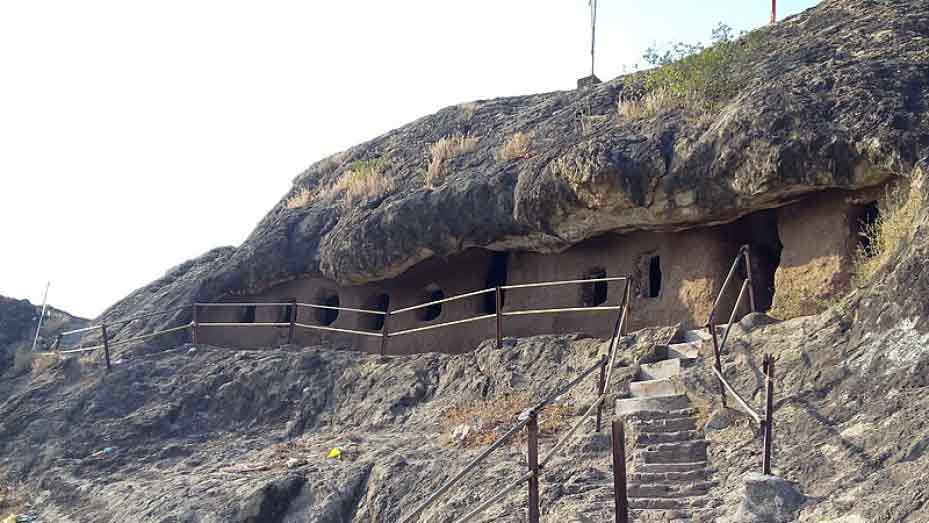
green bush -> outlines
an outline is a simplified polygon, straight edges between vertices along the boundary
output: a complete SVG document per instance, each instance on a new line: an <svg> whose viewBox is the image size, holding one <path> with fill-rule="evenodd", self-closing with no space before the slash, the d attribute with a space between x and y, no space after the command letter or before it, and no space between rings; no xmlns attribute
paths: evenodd
<svg viewBox="0 0 929 523"><path fill-rule="evenodd" d="M720 23L713 31L713 46L705 47L699 43L695 44L677 43L663 53L654 47L649 48L643 57L649 64L657 67L648 73L645 82L646 89L651 92L663 90L680 97L698 97L713 103L723 101L732 97L745 85L748 76L744 74L744 68L754 51L760 47L760 38L758 33L744 34L733 40L731 27Z"/></svg>

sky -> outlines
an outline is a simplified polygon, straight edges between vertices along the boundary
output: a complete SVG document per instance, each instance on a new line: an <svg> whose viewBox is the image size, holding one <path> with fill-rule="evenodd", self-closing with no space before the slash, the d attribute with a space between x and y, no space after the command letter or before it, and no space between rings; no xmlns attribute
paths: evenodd
<svg viewBox="0 0 929 523"><path fill-rule="evenodd" d="M289 188L293 178L311 163L450 105L484 98L571 89L590 70L588 0L371 0L313 1L165 0L153 2L122 0L11 0L0 2L0 294L41 303L46 282L50 280L49 302L74 314L93 317L124 296L164 274L171 267L220 245L238 245ZM596 75L607 81L640 62L643 49L671 41L706 41L718 21L742 31L767 24L771 0L599 0ZM816 0L778 0L779 20L813 6Z"/></svg>

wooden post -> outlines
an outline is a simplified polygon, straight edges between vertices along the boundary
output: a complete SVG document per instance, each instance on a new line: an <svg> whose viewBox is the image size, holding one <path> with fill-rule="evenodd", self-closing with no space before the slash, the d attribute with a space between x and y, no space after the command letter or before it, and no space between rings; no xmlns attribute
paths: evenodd
<svg viewBox="0 0 929 523"><path fill-rule="evenodd" d="M296 298L293 298L289 307L289 318L288 339L287 341L288 345L292 345L294 341L295 333L295 326L297 317L297 313Z"/></svg>
<svg viewBox="0 0 929 523"><path fill-rule="evenodd" d="M198 344L198 306L195 302L192 306L192 319L191 336L191 340L192 344Z"/></svg>
<svg viewBox="0 0 929 523"><path fill-rule="evenodd" d="M774 359L770 354L766 354L763 365L763 372L765 376L766 390L765 396L766 400L764 430L763 474L767 475L771 475L771 463L773 443L773 413Z"/></svg>
<svg viewBox="0 0 929 523"><path fill-rule="evenodd" d="M498 285L495 290L495 299L496 307L495 305L496 317L496 346L498 350L502 349L502 324L503 320L502 305L502 293L501 289Z"/></svg>
<svg viewBox="0 0 929 523"><path fill-rule="evenodd" d="M528 497L529 499L528 516L529 523L539 523L540 519L539 473L538 452L538 424L537 413L533 411L530 415L529 422L527 426L528 444L528 463L530 471L533 475L529 478L528 485Z"/></svg>
<svg viewBox="0 0 929 523"><path fill-rule="evenodd" d="M628 514L627 481L625 454L625 442L624 425L621 419L615 418L612 423L612 448L614 483L615 519L615 523L629 523Z"/></svg>
<svg viewBox="0 0 929 523"><path fill-rule="evenodd" d="M599 379L598 392L598 398L602 396L605 392L605 388L606 372L609 358L605 357L602 362ZM596 431L598 434L601 430L602 424L602 409L604 401L601 401L597 408L596 423Z"/></svg>
<svg viewBox="0 0 929 523"><path fill-rule="evenodd" d="M707 328L710 332L713 344L715 360L714 367L722 376L721 358L715 322L712 318ZM726 408L726 391L721 379L718 379L722 406Z"/></svg>
<svg viewBox="0 0 929 523"><path fill-rule="evenodd" d="M105 360L106 366L108 373L111 369L111 364L108 339L106 324L101 324L101 330L105 355Z"/></svg>
<svg viewBox="0 0 929 523"><path fill-rule="evenodd" d="M749 245L745 245L743 248L743 259L746 269L746 275L749 282L748 290L750 309L751 312L757 312L754 295L754 282L752 278L750 250Z"/></svg>
<svg viewBox="0 0 929 523"><path fill-rule="evenodd" d="M385 308L384 315L384 319L382 327L382 333L380 353L381 356L385 356L387 352L389 336L389 329L390 309L389 305Z"/></svg>

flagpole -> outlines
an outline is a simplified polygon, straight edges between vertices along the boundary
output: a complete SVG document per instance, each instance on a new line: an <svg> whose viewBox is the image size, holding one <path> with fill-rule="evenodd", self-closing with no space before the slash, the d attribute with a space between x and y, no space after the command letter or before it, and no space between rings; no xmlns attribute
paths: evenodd
<svg viewBox="0 0 929 523"><path fill-rule="evenodd" d="M32 347L32 352L35 352L40 331L46 313L48 292L50 286L50 282L47 282L43 298L43 302L41 314L38 322L35 335L34 340Z"/></svg>
<svg viewBox="0 0 929 523"><path fill-rule="evenodd" d="M589 4L591 8L591 76L595 76L595 36L596 28L597 6L597 0L589 0Z"/></svg>

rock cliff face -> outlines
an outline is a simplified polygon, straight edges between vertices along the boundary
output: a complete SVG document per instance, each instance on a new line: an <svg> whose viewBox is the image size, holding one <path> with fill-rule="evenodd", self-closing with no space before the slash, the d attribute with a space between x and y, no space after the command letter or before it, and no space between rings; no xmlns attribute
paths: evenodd
<svg viewBox="0 0 929 523"><path fill-rule="evenodd" d="M36 325L42 310L41 306L32 305L28 300L21 300L0 296L0 376L11 365L14 351L24 348L31 348ZM88 320L73 316L64 311L49 306L46 312L47 316L40 334L37 346L41 348L46 348L53 342L57 333L86 326Z"/></svg>
<svg viewBox="0 0 929 523"><path fill-rule="evenodd" d="M854 189L878 184L929 153L929 4L914 0L828 0L809 11L755 33L756 47L742 67L743 87L712 113L678 105L648 117L628 118L617 113L617 101L641 96L642 74L619 78L588 89L481 101L445 109L317 163L296 178L293 190L268 213L241 247L213 253L184 267L197 266L197 278L167 278L133 295L106 314L163 308L184 298L213 299L224 294L256 291L306 274L321 275L347 285L393 277L427 257L452 255L472 246L554 252L605 231L681 229L733 220L754 210L782 205L814 192L832 188ZM360 162L377 163L384 190L342 206L335 182ZM424 182L430 160L430 144L457 133L478 139L472 150L444 161L431 185ZM500 153L502 145L520 131L529 135L528 145L514 158ZM304 206L289 209L285 201L304 189L311 195Z"/></svg>

